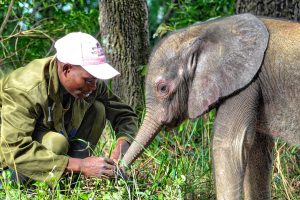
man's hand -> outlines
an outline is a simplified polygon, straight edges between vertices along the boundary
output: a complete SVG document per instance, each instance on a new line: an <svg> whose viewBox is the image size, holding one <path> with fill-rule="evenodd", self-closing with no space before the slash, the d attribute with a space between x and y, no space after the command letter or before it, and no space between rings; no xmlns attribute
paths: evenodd
<svg viewBox="0 0 300 200"><path fill-rule="evenodd" d="M119 139L117 143L115 148L112 153L110 157L115 163L119 163L118 162L124 155L128 149L130 145L126 140Z"/></svg>
<svg viewBox="0 0 300 200"><path fill-rule="evenodd" d="M67 171L72 172L79 172L83 173L83 175L90 177L96 177L100 178L104 176L109 177L114 177L115 175L115 171L116 167L114 161L108 158L98 157L88 157L83 159L73 158L69 158L69 162L67 167Z"/></svg>

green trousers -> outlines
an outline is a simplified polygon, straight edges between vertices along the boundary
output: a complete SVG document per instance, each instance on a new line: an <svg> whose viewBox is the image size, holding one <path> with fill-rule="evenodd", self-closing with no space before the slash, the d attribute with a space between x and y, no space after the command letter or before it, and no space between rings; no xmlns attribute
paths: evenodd
<svg viewBox="0 0 300 200"><path fill-rule="evenodd" d="M47 132L43 134L38 134L38 138L33 138L38 141L42 144L48 149L59 155L68 155L72 157L79 158L83 158L91 155L92 150L94 149L98 142L106 123L105 108L103 104L99 102L94 102L88 110L85 115L80 126L77 130L70 128L71 132L68 139L62 134L57 132Z"/></svg>

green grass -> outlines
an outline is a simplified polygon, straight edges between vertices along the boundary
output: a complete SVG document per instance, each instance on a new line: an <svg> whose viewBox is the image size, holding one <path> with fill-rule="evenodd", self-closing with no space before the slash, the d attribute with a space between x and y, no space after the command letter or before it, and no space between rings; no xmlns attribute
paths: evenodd
<svg viewBox="0 0 300 200"><path fill-rule="evenodd" d="M128 182L121 179L100 179L90 178L81 180L74 189L70 189L70 185L66 179L61 185L64 189L58 186L52 189L47 187L45 183L38 182L31 188L13 188L11 184L6 184L0 192L0 199L42 199L146 199L153 200L168 199L172 200L181 199L216 199L212 171L212 161L211 142L214 113L209 113L204 117L194 121L187 121L175 130L169 131L163 130L145 152L142 157L137 160L130 170L131 179ZM272 195L273 199L299 199L300 195L300 152L299 148L289 146L281 141L277 140L274 151L274 157L272 183ZM107 135L101 141L94 154L101 155L108 155L115 144L114 137Z"/></svg>

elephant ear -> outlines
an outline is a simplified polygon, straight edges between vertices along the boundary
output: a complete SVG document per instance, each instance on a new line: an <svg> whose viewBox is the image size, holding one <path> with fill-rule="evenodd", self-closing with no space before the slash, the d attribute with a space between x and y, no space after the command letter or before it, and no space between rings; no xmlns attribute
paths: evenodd
<svg viewBox="0 0 300 200"><path fill-rule="evenodd" d="M222 98L232 94L248 85L253 80L260 68L264 57L264 53L268 44L269 34L264 24L257 18L250 14L243 14L212 21L199 25L205 27L201 29L201 34L195 37L193 42L189 47L190 52L186 54L187 66L187 70L193 77L192 85L189 92L188 111L189 118L195 118L206 112L211 108Z"/></svg>

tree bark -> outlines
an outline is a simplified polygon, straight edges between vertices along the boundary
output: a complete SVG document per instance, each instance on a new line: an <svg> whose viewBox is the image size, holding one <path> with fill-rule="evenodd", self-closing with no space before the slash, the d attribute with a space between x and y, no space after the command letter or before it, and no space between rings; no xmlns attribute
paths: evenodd
<svg viewBox="0 0 300 200"><path fill-rule="evenodd" d="M117 95L136 110L143 107L144 103L143 101L144 97L143 90L143 78L140 69L145 66L148 60L149 52L148 16L148 13L146 0L99 0L99 18L101 41L107 56L110 62L121 74L121 76L114 78L112 88Z"/></svg>
<svg viewBox="0 0 300 200"><path fill-rule="evenodd" d="M237 0L236 3L236 14L249 12L251 13L260 16L267 16L271 17L282 18L295 21L299 21L300 17L300 4L299 0Z"/></svg>

